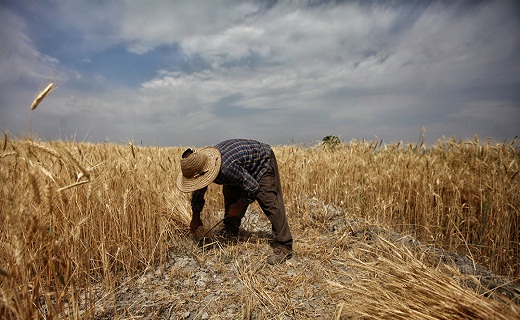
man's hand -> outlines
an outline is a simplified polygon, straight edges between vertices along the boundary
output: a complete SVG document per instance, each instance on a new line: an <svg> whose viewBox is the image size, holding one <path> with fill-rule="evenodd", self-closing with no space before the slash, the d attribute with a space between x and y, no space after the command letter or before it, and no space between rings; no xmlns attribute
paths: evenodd
<svg viewBox="0 0 520 320"><path fill-rule="evenodd" d="M243 211L247 206L248 204L240 200L235 203L231 205L229 211L228 216L231 217L240 217Z"/></svg>

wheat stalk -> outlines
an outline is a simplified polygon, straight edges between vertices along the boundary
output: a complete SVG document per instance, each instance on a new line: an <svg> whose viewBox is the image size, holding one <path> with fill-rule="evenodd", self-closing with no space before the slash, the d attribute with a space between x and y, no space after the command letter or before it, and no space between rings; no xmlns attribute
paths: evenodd
<svg viewBox="0 0 520 320"><path fill-rule="evenodd" d="M34 195L34 199L37 204L40 204L41 200L41 197L39 187L35 176L33 172L30 172L29 175L29 181L33 191Z"/></svg>
<svg viewBox="0 0 520 320"><path fill-rule="evenodd" d="M3 151L5 151L6 150L8 139L7 133L5 132L4 131L4 136Z"/></svg>
<svg viewBox="0 0 520 320"><path fill-rule="evenodd" d="M48 84L48 85L35 99L31 105L31 110L33 110L37 108L37 107L45 97L49 94L52 89L54 85L54 83L52 82Z"/></svg>

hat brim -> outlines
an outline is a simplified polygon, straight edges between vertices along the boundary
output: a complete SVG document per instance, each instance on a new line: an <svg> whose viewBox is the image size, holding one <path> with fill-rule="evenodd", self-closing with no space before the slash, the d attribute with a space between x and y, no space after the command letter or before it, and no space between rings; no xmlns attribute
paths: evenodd
<svg viewBox="0 0 520 320"><path fill-rule="evenodd" d="M179 173L177 177L177 186L179 190L186 193L195 191L203 188L207 186L214 181L218 174L220 170L221 162L221 155L219 150L213 147L207 147L197 151L197 152L206 154L208 156L208 160L204 167L205 174L192 178L187 178L182 175L182 172Z"/></svg>

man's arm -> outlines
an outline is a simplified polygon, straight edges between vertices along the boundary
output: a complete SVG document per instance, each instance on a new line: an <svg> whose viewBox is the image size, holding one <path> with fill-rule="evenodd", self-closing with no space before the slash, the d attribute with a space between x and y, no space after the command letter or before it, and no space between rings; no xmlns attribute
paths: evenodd
<svg viewBox="0 0 520 320"><path fill-rule="evenodd" d="M192 211L192 219L190 223L190 232L195 233L197 229L203 225L200 216L204 206L205 202L204 196L207 190L207 186L202 189L197 190L192 193L191 203Z"/></svg>

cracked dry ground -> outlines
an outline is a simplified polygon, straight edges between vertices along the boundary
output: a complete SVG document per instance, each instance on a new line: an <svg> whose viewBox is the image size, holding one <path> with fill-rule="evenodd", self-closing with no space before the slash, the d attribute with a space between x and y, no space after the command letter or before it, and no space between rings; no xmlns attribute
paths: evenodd
<svg viewBox="0 0 520 320"><path fill-rule="evenodd" d="M355 278L356 270L346 263L354 257L367 260L374 259L368 254L364 257L363 246L383 237L390 243L416 248L431 254L433 259L454 265L462 273L471 275L464 285L470 290L483 291L494 288L496 293L517 303L519 299L519 287L493 274L464 257L438 249L422 246L412 239L347 216L343 210L311 201L306 204L313 210L306 223L295 234L294 257L285 263L273 267L265 262L272 251L269 245L270 224L257 207L248 211L242 224L240 239L230 242L213 242L209 239L204 243L198 243L187 234L179 237L179 243L174 243L165 263L153 270L149 269L121 281L115 291L106 292L100 289L96 293L97 298L95 318L104 319L319 319L332 319L337 313L342 299L335 297L330 282L346 285ZM214 220L206 223L212 227L221 215L215 215Z"/></svg>

